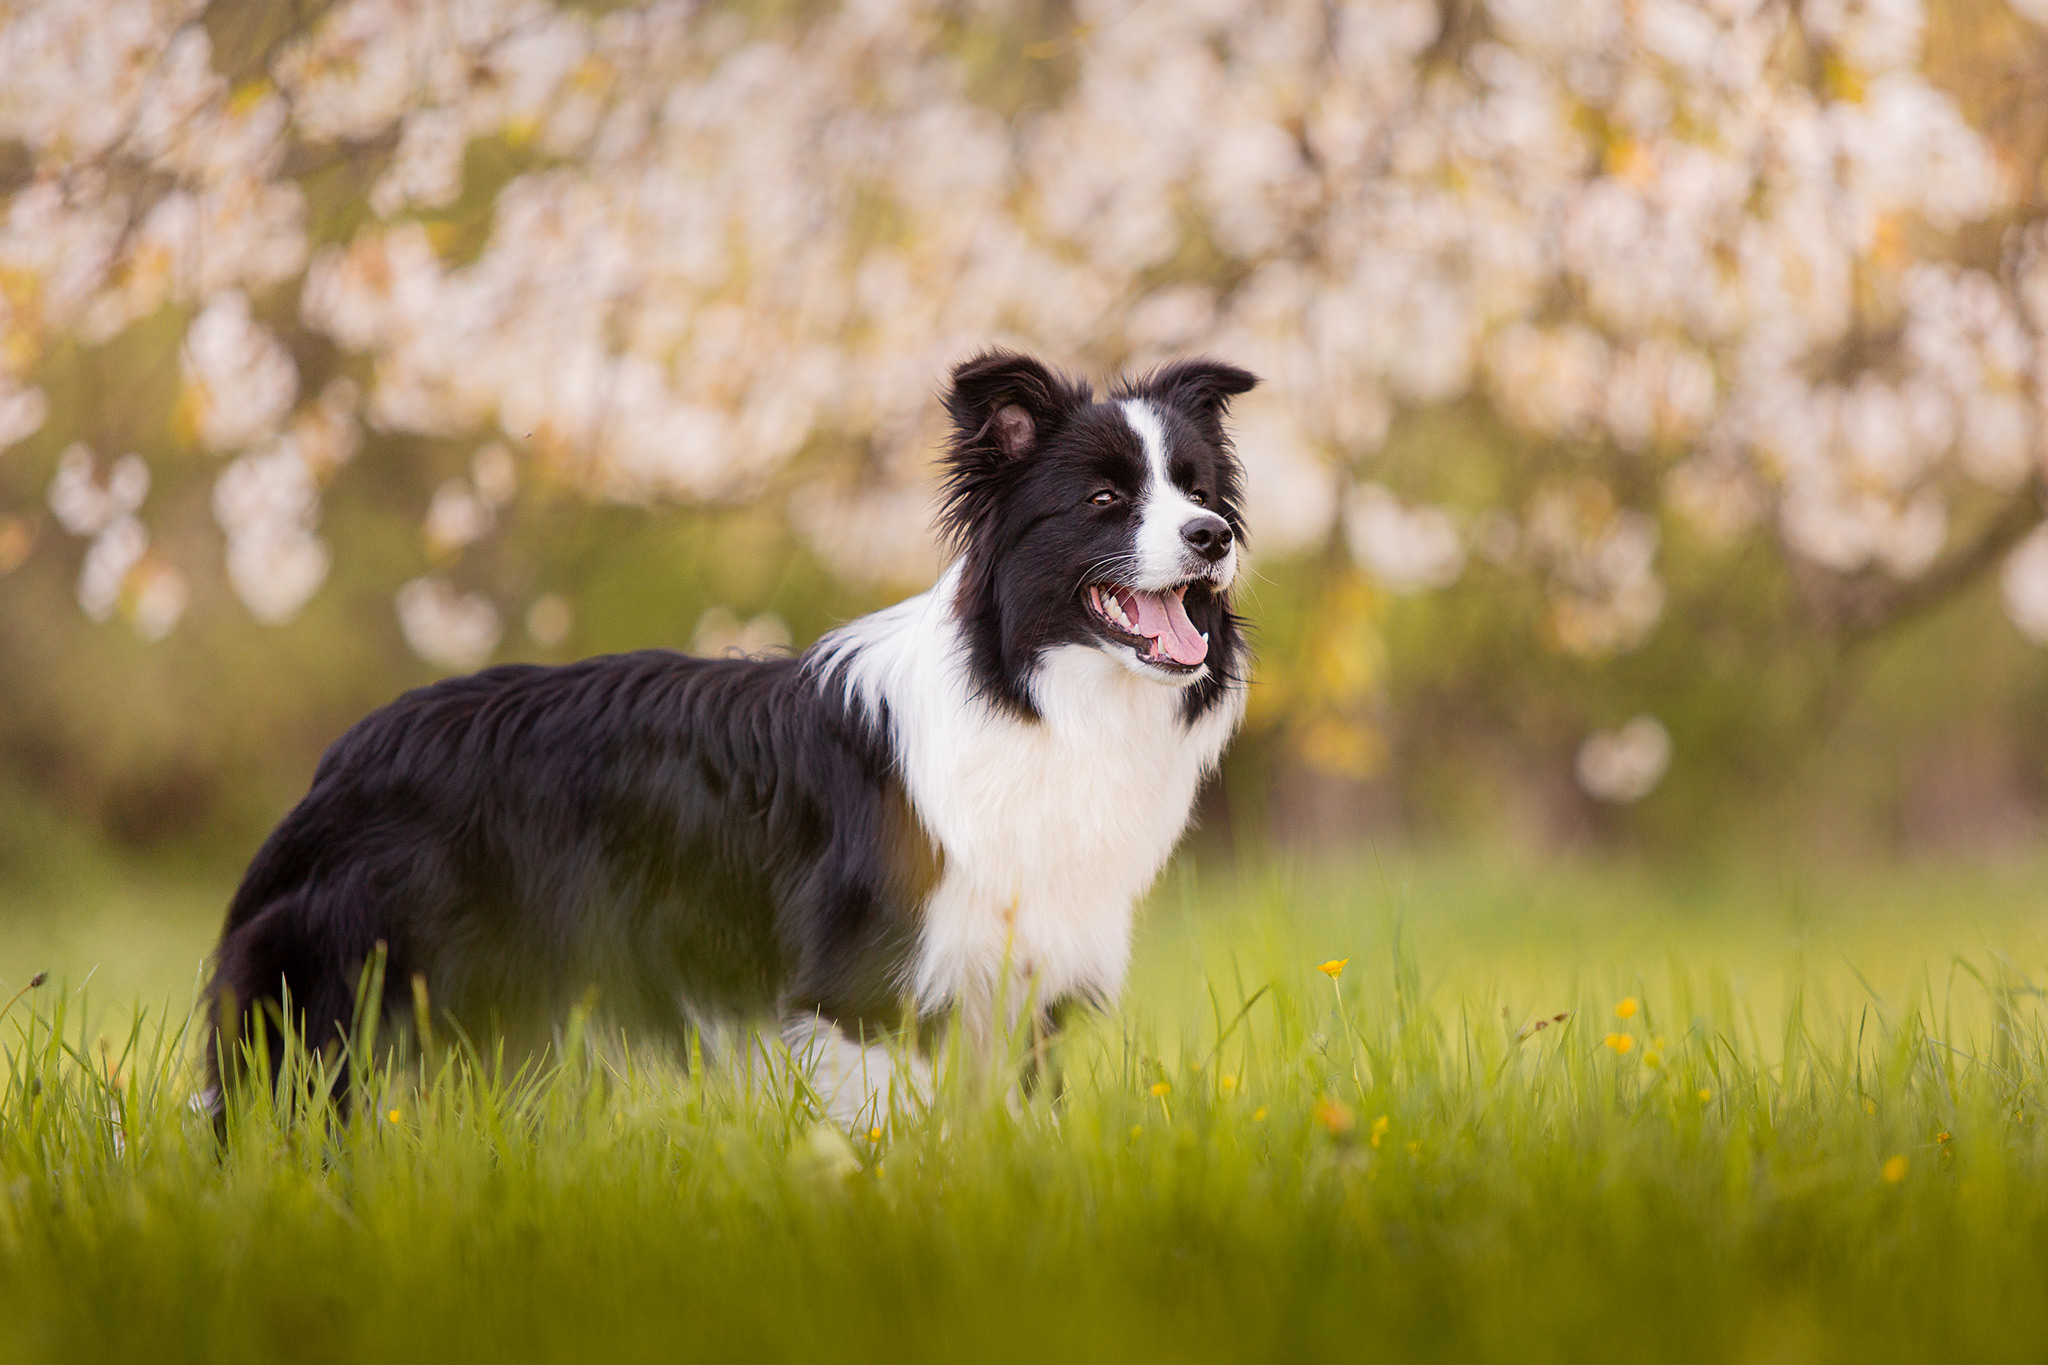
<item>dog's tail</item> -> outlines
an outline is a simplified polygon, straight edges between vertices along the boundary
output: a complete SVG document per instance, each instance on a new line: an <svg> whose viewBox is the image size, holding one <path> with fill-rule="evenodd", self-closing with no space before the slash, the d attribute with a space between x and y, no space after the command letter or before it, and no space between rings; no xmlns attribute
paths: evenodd
<svg viewBox="0 0 2048 1365"><path fill-rule="evenodd" d="M292 1057L324 1058L330 1074L329 1094L346 1110L349 1076L344 1051L360 1014L389 1012L383 945L356 916L323 914L321 901L335 893L302 888L249 912L239 895L214 957L214 972L204 998L208 1014L205 1090L194 1101L213 1117L217 1133L226 1136L228 1098L253 1081L252 1071L281 1099Z"/></svg>

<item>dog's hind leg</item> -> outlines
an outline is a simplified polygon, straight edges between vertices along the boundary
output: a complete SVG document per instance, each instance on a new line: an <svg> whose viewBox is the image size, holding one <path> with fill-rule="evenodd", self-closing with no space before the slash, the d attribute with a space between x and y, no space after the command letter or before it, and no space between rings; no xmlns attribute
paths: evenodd
<svg viewBox="0 0 2048 1365"><path fill-rule="evenodd" d="M323 921L297 896L273 902L226 933L220 943L207 1004L210 1011L206 1087L199 1100L213 1113L217 1127L225 1127L226 1095L244 1079L244 1070L252 1059L266 1065L269 1082L274 1089L286 1080L288 1032L298 1039L307 1055L324 1053L335 1068L331 1095L344 1109L348 1101L348 1070L341 1056L358 1011L357 986L379 943L366 933L362 943L337 941L317 928ZM362 1002L364 1010L389 1016L394 995L408 980L402 968L384 962L382 989L377 998Z"/></svg>

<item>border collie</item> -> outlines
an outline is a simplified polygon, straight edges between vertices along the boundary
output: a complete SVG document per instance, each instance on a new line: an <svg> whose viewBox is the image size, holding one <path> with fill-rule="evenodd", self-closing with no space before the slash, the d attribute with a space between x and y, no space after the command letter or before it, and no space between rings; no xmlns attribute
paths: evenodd
<svg viewBox="0 0 2048 1365"><path fill-rule="evenodd" d="M1242 558L1241 472L1223 425L1229 401L1257 382L1245 371L1206 359L1179 363L1095 399L1089 388L1017 353L989 352L956 367L944 402L952 421L939 522L957 554L934 589L829 633L798 658L706 660L654 649L555 667L505 665L415 690L358 723L323 756L308 793L261 846L228 910L209 992L215 1028L207 1102L217 1113L262 1010L275 1075L284 1001L309 1047L343 1042L366 961L384 944L383 1017L410 1021L417 989L471 1038L544 1049L569 1009L592 994L620 1025L681 1043L693 1027L709 1043L763 1023L781 1030L835 1117L849 1123L885 1097L895 1039L954 1014L987 1027L1002 1003L1028 1001L1048 1028L1068 1005L1110 1002L1126 976L1135 905L1166 860L1243 710L1245 646L1228 598Z"/></svg>

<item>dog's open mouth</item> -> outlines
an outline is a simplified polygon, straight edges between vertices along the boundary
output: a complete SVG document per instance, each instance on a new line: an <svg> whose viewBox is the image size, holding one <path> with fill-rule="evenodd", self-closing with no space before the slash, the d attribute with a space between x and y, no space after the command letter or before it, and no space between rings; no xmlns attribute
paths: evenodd
<svg viewBox="0 0 2048 1365"><path fill-rule="evenodd" d="M1088 587L1087 600L1091 610L1111 632L1133 646L1143 662L1171 670L1191 670L1201 665L1207 656L1209 636L1197 630L1188 616L1183 600L1189 584L1162 591L1149 592L1114 584L1098 584Z"/></svg>

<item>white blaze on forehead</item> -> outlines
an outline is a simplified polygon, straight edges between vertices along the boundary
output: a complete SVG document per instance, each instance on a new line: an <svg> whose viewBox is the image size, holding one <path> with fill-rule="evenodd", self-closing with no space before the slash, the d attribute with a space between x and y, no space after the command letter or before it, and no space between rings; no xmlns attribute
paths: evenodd
<svg viewBox="0 0 2048 1365"><path fill-rule="evenodd" d="M1118 405L1144 448L1148 467L1145 485L1139 497L1139 514L1136 540L1137 588L1157 590L1183 582L1190 574L1209 567L1190 554L1182 536L1182 526L1205 513L1172 480L1168 466L1167 439L1161 414L1145 399L1125 399ZM1235 568L1235 547L1222 563L1226 583Z"/></svg>
<svg viewBox="0 0 2048 1365"><path fill-rule="evenodd" d="M1145 399L1129 399L1121 402L1120 406L1130 427L1139 437L1147 456L1150 482L1172 487L1167 466L1166 438L1162 418Z"/></svg>
<svg viewBox="0 0 2048 1365"><path fill-rule="evenodd" d="M1161 415L1144 399L1128 399L1119 404L1128 422L1144 448L1147 465L1146 480L1138 502L1139 513L1135 544L1138 587L1153 589L1164 588L1184 579L1189 567L1180 528L1200 511L1173 482L1169 473L1166 433Z"/></svg>

